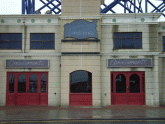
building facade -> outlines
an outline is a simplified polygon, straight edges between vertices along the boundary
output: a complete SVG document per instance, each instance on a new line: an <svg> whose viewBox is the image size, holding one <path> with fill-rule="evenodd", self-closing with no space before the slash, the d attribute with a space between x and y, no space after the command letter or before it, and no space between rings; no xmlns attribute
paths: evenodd
<svg viewBox="0 0 165 124"><path fill-rule="evenodd" d="M11 105L37 105L60 106L90 106L97 107L113 105L124 105L122 104L156 106L165 105L165 83L164 85L165 75L164 59L165 43L165 26L164 22L159 22L159 18L161 14L105 14L100 14L101 0L82 1L72 0L74 4L70 4L71 0L62 0L62 15L0 15L0 102L0 106Z"/></svg>

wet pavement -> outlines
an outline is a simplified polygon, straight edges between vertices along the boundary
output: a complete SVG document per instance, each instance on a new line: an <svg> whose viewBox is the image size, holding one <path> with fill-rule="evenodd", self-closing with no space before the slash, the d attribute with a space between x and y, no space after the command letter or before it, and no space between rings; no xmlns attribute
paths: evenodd
<svg viewBox="0 0 165 124"><path fill-rule="evenodd" d="M153 107L143 106L123 105L119 106L117 105L113 105L111 106L99 108L76 107L69 107L65 108L61 107L41 106L0 106L0 122L11 121L29 121L54 120L74 120L76 119L81 120L85 119L86 120L131 120L165 120L165 107Z"/></svg>

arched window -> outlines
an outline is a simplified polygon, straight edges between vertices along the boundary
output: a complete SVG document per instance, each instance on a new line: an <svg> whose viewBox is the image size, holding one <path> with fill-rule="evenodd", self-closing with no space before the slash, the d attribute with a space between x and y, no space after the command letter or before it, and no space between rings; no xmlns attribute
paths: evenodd
<svg viewBox="0 0 165 124"><path fill-rule="evenodd" d="M92 92L91 81L92 78L91 75L92 77L91 73L90 73L86 71L74 71L76 72L72 72L70 75L71 82L70 83L70 92L73 93L90 93Z"/></svg>
<svg viewBox="0 0 165 124"><path fill-rule="evenodd" d="M46 87L47 81L46 76L47 75L43 74L41 76L41 93L46 93Z"/></svg>
<svg viewBox="0 0 165 124"><path fill-rule="evenodd" d="M12 73L9 77L9 93L14 93L14 87L15 81L15 77Z"/></svg>
<svg viewBox="0 0 165 124"><path fill-rule="evenodd" d="M116 76L116 93L126 93L126 77L122 74L120 74Z"/></svg>
<svg viewBox="0 0 165 124"><path fill-rule="evenodd" d="M129 81L130 89L130 93L140 93L140 79L138 75L136 74L134 74L130 76Z"/></svg>
<svg viewBox="0 0 165 124"><path fill-rule="evenodd" d="M18 93L26 93L26 76L24 74L20 74L18 78Z"/></svg>
<svg viewBox="0 0 165 124"><path fill-rule="evenodd" d="M29 82L29 92L33 93L37 93L37 81L38 83L37 76L35 74L31 74L33 75L30 75Z"/></svg>

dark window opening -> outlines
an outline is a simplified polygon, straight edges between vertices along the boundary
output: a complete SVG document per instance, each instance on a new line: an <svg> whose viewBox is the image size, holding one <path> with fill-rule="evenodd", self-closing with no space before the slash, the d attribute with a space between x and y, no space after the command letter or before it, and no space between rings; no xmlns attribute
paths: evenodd
<svg viewBox="0 0 165 124"><path fill-rule="evenodd" d="M30 40L31 38L31 43L30 48L33 49L53 49L55 48L54 44L55 46L55 37L54 39L55 35L56 34L51 33L47 34L45 33L35 34L37 33L32 33L31 36Z"/></svg>
<svg viewBox="0 0 165 124"><path fill-rule="evenodd" d="M111 93L113 93L113 74L111 74Z"/></svg>
<svg viewBox="0 0 165 124"><path fill-rule="evenodd" d="M14 90L15 78L13 74L12 73L9 77L9 93L14 93Z"/></svg>
<svg viewBox="0 0 165 124"><path fill-rule="evenodd" d="M141 49L142 47L142 33L140 32L122 32L124 33L119 32L115 32L114 35L114 39L113 37L114 41L114 49Z"/></svg>
<svg viewBox="0 0 165 124"><path fill-rule="evenodd" d="M34 74L32 74L29 79L29 92L32 93L37 93L37 84L38 80L36 75Z"/></svg>
<svg viewBox="0 0 165 124"><path fill-rule="evenodd" d="M0 49L22 49L22 34L18 33L14 33L10 34L0 34Z"/></svg>
<svg viewBox="0 0 165 124"><path fill-rule="evenodd" d="M24 74L20 74L18 78L18 93L26 93L26 76Z"/></svg>
<svg viewBox="0 0 165 124"><path fill-rule="evenodd" d="M130 93L140 93L140 77L136 74L134 74L130 76L129 81L130 88L128 89L130 89Z"/></svg>
<svg viewBox="0 0 165 124"><path fill-rule="evenodd" d="M165 36L163 36L163 52L165 52Z"/></svg>
<svg viewBox="0 0 165 124"><path fill-rule="evenodd" d="M116 76L116 93L126 93L126 77L122 74L120 74Z"/></svg>
<svg viewBox="0 0 165 124"><path fill-rule="evenodd" d="M46 76L47 75L43 74L41 76L41 93L46 93L46 82L47 84Z"/></svg>
<svg viewBox="0 0 165 124"><path fill-rule="evenodd" d="M70 74L71 83L70 81L70 92L73 93L92 93L92 89L91 82L92 77L90 76L92 76L91 73L90 73L86 71L77 71Z"/></svg>
<svg viewBox="0 0 165 124"><path fill-rule="evenodd" d="M142 75L142 79L143 89L143 93L145 93L145 77L143 73Z"/></svg>

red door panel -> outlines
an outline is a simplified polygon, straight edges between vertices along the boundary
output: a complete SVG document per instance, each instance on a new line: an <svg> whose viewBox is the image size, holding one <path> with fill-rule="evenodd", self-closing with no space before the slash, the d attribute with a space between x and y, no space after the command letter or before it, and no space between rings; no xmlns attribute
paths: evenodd
<svg viewBox="0 0 165 124"><path fill-rule="evenodd" d="M16 105L28 105L27 95L25 94L16 94Z"/></svg>
<svg viewBox="0 0 165 124"><path fill-rule="evenodd" d="M144 90L144 82L143 75L144 77L144 72L112 72L111 75L111 87L112 85L111 92L111 103L112 105L123 104L140 105L144 105L145 103L145 94L143 88Z"/></svg>
<svg viewBox="0 0 165 124"><path fill-rule="evenodd" d="M7 75L7 81L6 98L6 105L48 105L48 73L46 72L8 72ZM44 81L44 85L41 86L41 83L42 85ZM44 75L44 76L41 75L45 74ZM41 79L42 77L42 81ZM14 82L14 86L13 84Z"/></svg>
<svg viewBox="0 0 165 124"><path fill-rule="evenodd" d="M80 106L78 105L83 106L92 106L92 94L90 93L85 93L87 94L83 93L77 93L71 94L70 92L70 106Z"/></svg>

